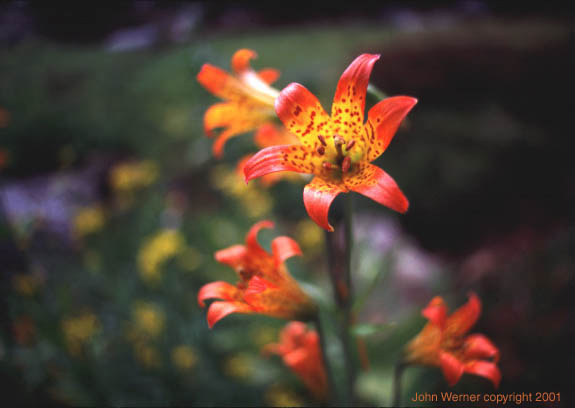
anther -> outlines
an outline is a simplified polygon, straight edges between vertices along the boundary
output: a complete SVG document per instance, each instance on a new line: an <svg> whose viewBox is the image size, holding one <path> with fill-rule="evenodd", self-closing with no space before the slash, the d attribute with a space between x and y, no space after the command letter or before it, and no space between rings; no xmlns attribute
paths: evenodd
<svg viewBox="0 0 575 408"><path fill-rule="evenodd" d="M345 140L338 135L334 135L334 144L338 153L338 156L342 157L343 156L342 145L346 144L345 143Z"/></svg>
<svg viewBox="0 0 575 408"><path fill-rule="evenodd" d="M349 151L355 144L355 140L353 139L349 141L346 146L346 150Z"/></svg>
<svg viewBox="0 0 575 408"><path fill-rule="evenodd" d="M319 146L316 150L319 155L324 155L325 153L325 147L323 146Z"/></svg>
<svg viewBox="0 0 575 408"><path fill-rule="evenodd" d="M345 173L350 169L351 165L351 160L349 156L346 156L343 161L341 165L342 172Z"/></svg>
<svg viewBox="0 0 575 408"><path fill-rule="evenodd" d="M327 146L327 144L324 137L322 135L318 135L318 138L320 142L321 142L323 146Z"/></svg>

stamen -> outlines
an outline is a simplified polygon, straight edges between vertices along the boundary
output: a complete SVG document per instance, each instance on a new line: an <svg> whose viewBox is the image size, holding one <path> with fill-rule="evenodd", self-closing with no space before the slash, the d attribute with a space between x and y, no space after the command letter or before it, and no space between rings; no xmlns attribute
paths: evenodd
<svg viewBox="0 0 575 408"><path fill-rule="evenodd" d="M327 144L324 137L322 135L318 135L318 138L320 142L321 142L323 146L327 146Z"/></svg>
<svg viewBox="0 0 575 408"><path fill-rule="evenodd" d="M334 144L338 153L338 156L341 157L343 156L342 145L346 144L345 143L345 140L338 135L334 135Z"/></svg>
<svg viewBox="0 0 575 408"><path fill-rule="evenodd" d="M324 155L325 153L325 147L323 146L319 146L316 150L319 155Z"/></svg>
<svg viewBox="0 0 575 408"><path fill-rule="evenodd" d="M334 165L331 163L326 161L322 163L322 167L327 170L331 170L335 169L335 165Z"/></svg>
<svg viewBox="0 0 575 408"><path fill-rule="evenodd" d="M345 173L350 169L351 165L351 160L349 156L346 156L343 161L341 167L343 173Z"/></svg>
<svg viewBox="0 0 575 408"><path fill-rule="evenodd" d="M356 143L354 139L350 140L347 144L346 149L348 152L355 144Z"/></svg>

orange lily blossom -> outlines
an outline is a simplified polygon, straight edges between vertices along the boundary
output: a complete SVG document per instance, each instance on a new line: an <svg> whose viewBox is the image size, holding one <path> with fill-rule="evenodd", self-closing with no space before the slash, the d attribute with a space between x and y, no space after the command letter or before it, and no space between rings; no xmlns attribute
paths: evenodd
<svg viewBox="0 0 575 408"><path fill-rule="evenodd" d="M291 369L298 376L299 376L306 386L319 400L325 400L328 389L327 381L318 334L315 330L308 330L305 324L300 322L289 322L280 333L280 343L266 345L263 352L277 354L281 356L285 365Z"/></svg>
<svg viewBox="0 0 575 408"><path fill-rule="evenodd" d="M254 137L255 144L261 149L272 146L289 144L294 143L298 143L298 139L283 126L279 127L271 123L267 123L260 126ZM264 175L260 179L261 183L266 187L269 187L282 179L289 180L294 180L301 179L301 175L290 172L277 172ZM238 162L237 171L242 176L244 172L243 169L247 161L254 155L246 155Z"/></svg>
<svg viewBox="0 0 575 408"><path fill-rule="evenodd" d="M233 268L241 279L235 286L227 282L219 281L206 284L200 290L198 294L198 301L201 307L205 307L205 299L222 299L212 303L208 309L207 320L210 328L218 321L231 313L262 314L278 318L298 320L309 320L316 314L316 307L312 300L304 293L295 280L289 273L284 263L290 257L302 254L300 247L293 239L285 236L276 237L271 243L272 253L269 253L261 247L257 240L257 234L263 228L271 228L275 225L270 221L261 221L252 226L246 237L245 245L235 245L215 253L216 260Z"/></svg>
<svg viewBox="0 0 575 408"><path fill-rule="evenodd" d="M391 176L371 162L384 152L394 135L402 120L417 102L415 98L404 96L386 98L369 109L367 123L364 122L365 99L369 78L373 65L381 56L370 54L362 54L353 61L340 78L335 95L330 116L325 112L317 98L301 84L293 83L283 89L275 102L276 113L289 131L298 137L300 144L268 147L260 151L245 164L244 171L246 181L277 171L290 171L313 174L314 178L304 189L304 204L309 215L317 224L329 231L334 231L328 220L329 207L338 194L354 191L364 195L402 214L408 210L408 201Z"/></svg>
<svg viewBox="0 0 575 408"><path fill-rule="evenodd" d="M278 90L269 86L279 78L279 71L269 68L255 72L250 65L250 60L258 55L254 51L247 49L239 49L232 57L231 64L234 75L210 64L204 64L197 76L197 80L211 93L225 100L225 102L214 104L206 112L204 116L204 130L209 137L214 136L213 131L217 128L224 128L217 138L213 146L213 152L216 157L222 157L225 142L232 137L258 128L262 124L275 118L274 105L275 100L279 94Z"/></svg>
<svg viewBox="0 0 575 408"><path fill-rule="evenodd" d="M497 365L499 358L499 350L488 338L481 334L466 335L479 317L481 312L481 302L475 294L470 294L468 302L453 313L448 317L445 302L441 297L435 297L421 312L429 321L423 329L406 347L406 362L416 364L431 365L440 367L449 385L453 386L458 382L464 372L480 376L490 380L497 389L501 379L501 374Z"/></svg>

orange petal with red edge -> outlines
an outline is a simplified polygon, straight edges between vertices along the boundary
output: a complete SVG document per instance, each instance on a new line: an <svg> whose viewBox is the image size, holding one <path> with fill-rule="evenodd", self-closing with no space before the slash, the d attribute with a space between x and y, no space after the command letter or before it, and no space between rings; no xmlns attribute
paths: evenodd
<svg viewBox="0 0 575 408"><path fill-rule="evenodd" d="M452 313L447 320L447 325L446 330L449 336L462 336L466 334L477 321L481 312L481 302L477 296L473 293L470 293L468 302Z"/></svg>
<svg viewBox="0 0 575 408"><path fill-rule="evenodd" d="M245 71L251 69L250 60L257 57L257 53L255 51L248 49L241 49L236 51L232 57L231 64L233 70L238 74L240 74Z"/></svg>
<svg viewBox="0 0 575 408"><path fill-rule="evenodd" d="M271 244L272 251L275 261L276 266L281 264L291 257L298 255L302 255L301 249L298 243L294 240L286 236L281 236L274 239Z"/></svg>
<svg viewBox="0 0 575 408"><path fill-rule="evenodd" d="M370 75L374 64L380 57L380 55L370 54L362 54L353 61L344 72L339 80L332 107L332 118L334 121L341 120L342 124L345 121L359 125L363 124L365 105L365 98ZM348 112L344 111L348 108Z"/></svg>
<svg viewBox="0 0 575 408"><path fill-rule="evenodd" d="M499 351L497 347L485 336L481 334L474 334L466 337L464 344L464 359L468 360L493 358L496 363L499 358Z"/></svg>
<svg viewBox="0 0 575 408"><path fill-rule="evenodd" d="M275 224L271 221L267 220L262 220L253 225L246 236L246 246L250 252L261 253L265 253L267 254L265 250L261 247L257 239L257 235L261 229L268 228L273 228Z"/></svg>
<svg viewBox="0 0 575 408"><path fill-rule="evenodd" d="M279 78L280 74L279 70L271 68L266 68L257 72L257 74L260 78L263 81L269 85L276 81Z"/></svg>
<svg viewBox="0 0 575 408"><path fill-rule="evenodd" d="M235 269L236 267L241 265L244 261L247 251L245 246L241 245L233 245L233 246L217 251L214 255L215 259L219 262L227 265Z"/></svg>
<svg viewBox="0 0 575 408"><path fill-rule="evenodd" d="M446 378L448 384L451 386L455 385L459 380L463 374L464 370L464 365L456 357L449 353L441 351L440 354L440 366L445 378Z"/></svg>
<svg viewBox="0 0 575 408"><path fill-rule="evenodd" d="M367 123L365 127L367 134L368 140L366 140L368 147L367 160L371 162L381 155L387 148L402 121L408 113L417 103L417 99L405 96L397 96L384 99L375 105L369 110Z"/></svg>
<svg viewBox="0 0 575 408"><path fill-rule="evenodd" d="M369 163L363 163L360 169L356 172L344 178L345 185L350 190L355 191L370 198L375 201L400 213L405 213L409 206L409 202L392 177L387 173L378 167Z"/></svg>
<svg viewBox="0 0 575 408"><path fill-rule="evenodd" d="M203 285L198 294L198 302L201 307L205 307L205 300L210 299L220 299L230 301L235 300L239 293L240 293L237 287L226 282L222 281L213 282Z"/></svg>
<svg viewBox="0 0 575 408"><path fill-rule="evenodd" d="M496 364L492 362L482 361L475 361L465 366L465 372L471 374L483 377L491 381L496 389L498 387L501 380L501 373L499 369Z"/></svg>
<svg viewBox="0 0 575 408"><path fill-rule="evenodd" d="M218 301L212 303L209 308L207 315L207 320L209 328L211 328L220 320L226 316L233 313L238 313L249 314L254 312L250 306L246 304L238 302L232 302Z"/></svg>
<svg viewBox="0 0 575 408"><path fill-rule="evenodd" d="M246 182L259 177L272 173L282 171L292 171L302 173L312 173L308 163L303 160L296 160L292 158L299 148L304 148L301 146L272 146L267 148L263 149L258 152L247 161L244 166L244 174Z"/></svg>
<svg viewBox="0 0 575 408"><path fill-rule="evenodd" d="M298 138L300 142L309 148L315 149L319 144L317 134L325 130L327 132L324 136L332 136L326 127L330 127L330 119L317 98L308 90L303 86L297 83L292 83L281 91L279 96L275 99L275 109L278 116L288 130Z"/></svg>
<svg viewBox="0 0 575 408"><path fill-rule="evenodd" d="M331 232L335 229L328 223L328 214L331 204L337 195L343 192L347 192L343 188L335 184L330 183L316 176L310 183L305 186L304 191L304 204L310 218L320 226L326 230Z"/></svg>
<svg viewBox="0 0 575 408"><path fill-rule="evenodd" d="M422 311L422 315L428 319L431 323L440 328L444 329L447 315L447 307L444 301L440 296L435 296L429 303Z"/></svg>

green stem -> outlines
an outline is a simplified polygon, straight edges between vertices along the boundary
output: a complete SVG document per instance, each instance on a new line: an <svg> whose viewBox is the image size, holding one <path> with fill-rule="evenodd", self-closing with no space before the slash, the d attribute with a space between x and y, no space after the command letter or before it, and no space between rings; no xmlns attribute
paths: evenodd
<svg viewBox="0 0 575 408"><path fill-rule="evenodd" d="M405 362L400 360L396 364L394 368L393 385L392 402L392 406L397 408L401 406L402 382L402 376L404 371L407 366Z"/></svg>
<svg viewBox="0 0 575 408"><path fill-rule="evenodd" d="M316 327L320 342L320 347L322 352L322 356L328 384L328 402L333 399L336 390L333 373L333 368L330 362L327 350L326 334L322 323L321 318L318 313L313 321L313 322Z"/></svg>
<svg viewBox="0 0 575 408"><path fill-rule="evenodd" d="M329 271L334 293L335 301L338 308L339 329L345 367L345 388L346 394L345 401L347 405L353 405L355 398L355 384L357 373L356 355L351 330L354 318L352 313L353 299L353 290L351 274L351 257L353 244L352 223L353 206L352 201L352 195L347 194L344 199L344 216L336 224L335 231L326 235L327 242Z"/></svg>

